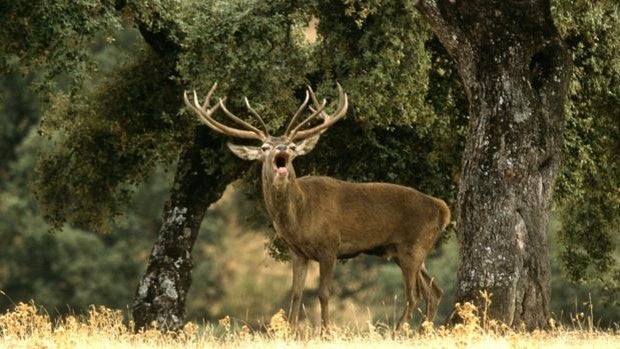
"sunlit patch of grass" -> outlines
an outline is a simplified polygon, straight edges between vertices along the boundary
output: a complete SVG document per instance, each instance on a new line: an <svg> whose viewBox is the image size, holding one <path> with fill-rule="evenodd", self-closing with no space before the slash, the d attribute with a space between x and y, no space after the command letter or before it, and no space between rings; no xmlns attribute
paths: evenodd
<svg viewBox="0 0 620 349"><path fill-rule="evenodd" d="M620 333L612 331L603 331L592 328L581 330L577 327L568 329L551 320L549 330L528 332L517 330L493 320L487 320L484 309L480 310L470 303L457 304L456 310L463 322L450 328L433 326L432 322L424 322L418 332L406 325L398 332L384 325L368 323L366 328L331 328L329 332L321 334L318 329L306 326L295 332L290 329L283 311L275 313L269 322L259 329L252 329L245 325L238 327L230 317L224 317L218 323L201 326L189 322L180 332L168 333L152 329L134 333L126 322L121 311L92 306L84 316L67 316L53 323L47 313L33 304L18 303L14 309L0 316L0 347L13 348L72 348L81 347L140 348L216 348L233 347L237 348L284 347L339 347L371 348L388 346L392 348L416 347L433 348L463 347L514 348L560 348L571 347L620 348Z"/></svg>

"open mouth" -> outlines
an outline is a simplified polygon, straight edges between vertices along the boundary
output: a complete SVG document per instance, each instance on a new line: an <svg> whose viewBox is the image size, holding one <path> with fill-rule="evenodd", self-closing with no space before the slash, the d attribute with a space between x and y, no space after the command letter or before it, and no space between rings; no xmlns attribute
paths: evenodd
<svg viewBox="0 0 620 349"><path fill-rule="evenodd" d="M288 160L288 156L285 152L281 154L277 154L274 159L275 170L276 170L277 175L284 176L288 174L287 164Z"/></svg>

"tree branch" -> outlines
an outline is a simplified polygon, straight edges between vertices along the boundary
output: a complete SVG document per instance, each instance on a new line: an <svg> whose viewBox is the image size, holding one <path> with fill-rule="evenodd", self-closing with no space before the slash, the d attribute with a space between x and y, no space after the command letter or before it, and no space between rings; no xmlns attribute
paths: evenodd
<svg viewBox="0 0 620 349"><path fill-rule="evenodd" d="M156 31L153 27L146 24L138 20L138 28L142 36L147 44L156 52L160 55L171 55L175 56L180 50L180 45L176 42L170 39L171 35L171 30L167 29L163 29Z"/></svg>
<svg viewBox="0 0 620 349"><path fill-rule="evenodd" d="M445 12L453 9L449 8L455 5L455 0L414 0L413 4L429 23L433 32L440 40L449 53L455 60L459 61L458 52L457 48L461 45L465 43L466 40L459 28L449 21L449 19L445 16Z"/></svg>
<svg viewBox="0 0 620 349"><path fill-rule="evenodd" d="M115 3L115 10L122 11L128 7L134 18L139 31L147 44L156 52L161 56L171 55L174 56L180 51L181 47L178 42L174 38L176 32L177 36L182 33L177 24L173 21L165 19L160 12L155 9L150 9L150 13L146 14L141 12L127 4L127 0L117 0Z"/></svg>
<svg viewBox="0 0 620 349"><path fill-rule="evenodd" d="M427 21L430 25L432 30L449 54L454 60L459 71L459 75L464 79L475 76L475 68L472 64L474 55L472 43L457 21L462 20L462 15L455 0L413 0L413 4ZM465 84L466 95L470 96L469 84Z"/></svg>

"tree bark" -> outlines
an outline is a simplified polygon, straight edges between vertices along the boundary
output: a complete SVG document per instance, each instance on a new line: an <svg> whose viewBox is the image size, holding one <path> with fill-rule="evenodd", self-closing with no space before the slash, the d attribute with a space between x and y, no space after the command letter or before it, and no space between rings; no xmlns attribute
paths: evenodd
<svg viewBox="0 0 620 349"><path fill-rule="evenodd" d="M204 126L196 127L194 141L181 153L170 196L163 209L163 221L155 244L149 258L147 269L137 288L132 308L132 313L135 329L148 328L155 322L158 329L165 330L179 330L184 324L186 294L191 284L192 259L191 254L203 217L208 207L220 198L226 186L240 175L240 170L218 165L207 167L201 153L206 149L221 149L221 143Z"/></svg>
<svg viewBox="0 0 620 349"><path fill-rule="evenodd" d="M485 290L493 295L488 316L510 325L524 324L529 329L545 327L550 317L550 270L547 243L547 229L550 203L561 154L564 101L572 65L566 48L552 20L548 1L468 1L439 0L414 2L429 22L432 29L455 60L468 97L470 118L457 200L456 217L461 259L458 274L456 301L481 303L480 292Z"/></svg>

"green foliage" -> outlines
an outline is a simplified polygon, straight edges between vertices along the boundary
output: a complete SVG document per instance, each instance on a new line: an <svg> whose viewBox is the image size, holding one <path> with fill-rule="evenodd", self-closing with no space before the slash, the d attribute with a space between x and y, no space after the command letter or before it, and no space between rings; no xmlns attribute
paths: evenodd
<svg viewBox="0 0 620 349"><path fill-rule="evenodd" d="M620 274L611 275L607 278L590 278L586 281L575 281L567 278L564 269L566 265L562 255L565 248L559 234L562 234L562 228L558 219L560 215L552 215L550 227L550 234L553 238L550 242L551 274L551 307L555 318L565 323L580 313L589 314L592 309L597 326L614 328L620 321L620 304L618 300ZM613 256L616 260L620 259L620 253L616 252Z"/></svg>
<svg viewBox="0 0 620 349"><path fill-rule="evenodd" d="M65 0L46 0L34 1L15 0L3 1L0 5L0 38L0 72L18 69L20 73L42 72L44 77L38 81L50 88L54 77L63 74L72 82L74 87L78 87L95 67L89 48L94 35L110 36L113 31L120 29L120 22L113 6L113 1ZM13 64L17 60L18 65Z"/></svg>
<svg viewBox="0 0 620 349"><path fill-rule="evenodd" d="M160 207L152 207L151 202L155 201L161 203L166 191L158 191L145 185L137 196L136 209L132 210L127 220L128 225L120 224L115 226L112 234L100 235L78 229L67 227L53 234L48 232L48 226L43 219L28 188L28 183L32 181L38 152L49 144L37 135L35 129L31 127L29 135L17 149L18 160L11 162L8 173L12 179L0 193L0 238L3 242L0 246L0 289L9 297L0 297L0 308L5 309L10 307L12 301L27 301L34 298L53 315L66 313L73 309L78 311L86 309L91 304L106 304L123 309L132 299L135 283L144 264L153 234L136 234L136 226L148 227L158 225ZM158 182L156 188L162 188L162 184ZM144 189L148 189L148 195L144 196Z"/></svg>
<svg viewBox="0 0 620 349"><path fill-rule="evenodd" d="M306 75L313 65L309 62L305 47L291 32L303 17L295 9L294 3L287 1L209 1L197 4L187 24L188 35L182 45L184 50L179 59L177 68L183 80L204 96L214 82L219 82L218 95L228 97L227 105L237 113L243 105L243 97L247 96L256 108L265 118L272 130L279 128L298 107L295 91L307 84Z"/></svg>
<svg viewBox="0 0 620 349"><path fill-rule="evenodd" d="M178 152L179 144L175 132L187 131L187 123L182 120L171 120L179 99L175 84L170 81L170 63L160 59L147 49L141 59L121 70L91 95L69 97L60 93L55 96L53 107L49 109L41 131L51 136L55 146L43 152L42 159L38 165L37 196L43 207L46 217L57 229L67 220L78 226L106 230L106 223L123 212L130 198L132 188L145 180L157 164L172 162Z"/></svg>
<svg viewBox="0 0 620 349"><path fill-rule="evenodd" d="M618 267L612 254L619 243L620 229L620 159L617 154L620 147L620 59L620 5L612 1L591 2L587 1L568 2L556 1L556 16L559 27L568 44L573 56L574 67L566 113L565 141L564 145L565 163L558 182L556 199L561 216L562 226L559 235L562 245L560 255L567 273L572 280L591 280L608 273L607 277L613 280L613 268Z"/></svg>
<svg viewBox="0 0 620 349"><path fill-rule="evenodd" d="M14 160L16 156L15 151L32 126L38 122L39 115L38 104L32 92L28 90L27 81L21 79L15 74L11 74L0 78L0 121L0 181L8 180L6 177L9 163Z"/></svg>
<svg viewBox="0 0 620 349"><path fill-rule="evenodd" d="M352 104L352 114L358 120L369 121L383 128L393 125L414 125L418 129L426 129L435 116L424 101L428 90L428 74L430 67L430 54L425 48L425 43L430 37L430 30L409 1L381 0L366 1L321 1L316 4L316 15L318 19L318 32L319 38L314 58L320 67L316 75L320 77L319 92L333 91L333 81L338 81L347 88Z"/></svg>

